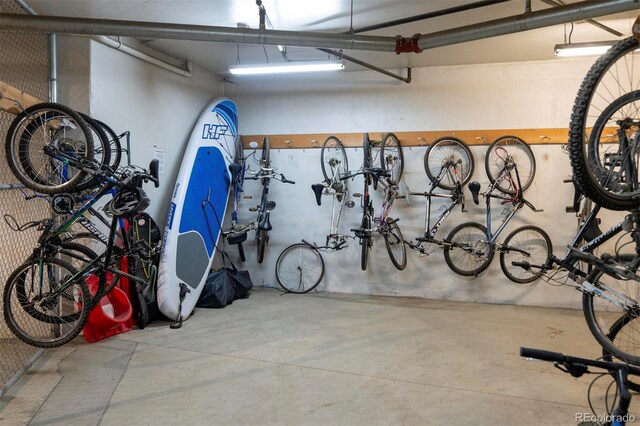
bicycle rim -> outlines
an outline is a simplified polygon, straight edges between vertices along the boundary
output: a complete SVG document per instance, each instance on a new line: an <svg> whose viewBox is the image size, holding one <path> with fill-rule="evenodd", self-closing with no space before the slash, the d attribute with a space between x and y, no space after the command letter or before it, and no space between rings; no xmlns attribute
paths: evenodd
<svg viewBox="0 0 640 426"><path fill-rule="evenodd" d="M640 286L638 282L627 280L619 280L604 274L602 271L596 269L587 279L589 283L593 284L601 296L596 295L590 291L583 294L583 312L587 323L591 332L600 345L615 356L627 362L636 364L640 364ZM631 255L622 259L624 261L632 261L635 256ZM612 330L617 330L613 334Z"/></svg>
<svg viewBox="0 0 640 426"><path fill-rule="evenodd" d="M334 136L329 136L324 142L321 151L321 164L324 180L332 185L332 189L333 189L339 192L346 192L346 180L342 181L338 178L348 172L348 162L346 152L343 145L339 139Z"/></svg>
<svg viewBox="0 0 640 426"><path fill-rule="evenodd" d="M551 241L547 233L540 228L533 226L526 226L517 229L507 236L502 245L500 256L500 263L502 271L509 280L519 284L524 284L533 282L539 278L542 273L540 268L526 269L513 265L513 262L526 262L532 265L544 265L552 254L553 250Z"/></svg>
<svg viewBox="0 0 640 426"><path fill-rule="evenodd" d="M487 269L493 258L494 250L492 246L488 244L487 228L480 224L470 222L455 227L448 236L446 241L451 243L445 246L444 251L445 261L452 271L463 276L475 276Z"/></svg>
<svg viewBox="0 0 640 426"><path fill-rule="evenodd" d="M11 124L7 134L5 148L9 167L19 181L29 188L39 192L49 194L72 191L84 177L86 173L69 164L68 160L55 158L45 153L45 149L62 152L68 156L86 162L93 160L94 143L88 126L76 112L62 105L51 103L41 103L28 108L17 116Z"/></svg>
<svg viewBox="0 0 640 426"><path fill-rule="evenodd" d="M286 248L280 255L276 263L276 278L278 283L285 291L299 294L306 293L316 288L321 281L324 275L324 262L320 253L315 249L304 243L297 243Z"/></svg>
<svg viewBox="0 0 640 426"><path fill-rule="evenodd" d="M640 185L638 185L638 168L640 164L640 156L637 137L640 130L638 125L640 118L640 52L636 52L639 44L635 38L631 37L617 43L595 62L583 81L576 98L571 117L569 147L571 162L575 180L581 191L596 203L608 209L621 210L633 209L639 206ZM618 132L624 122L623 139L630 139L632 143L621 143Z"/></svg>
<svg viewBox="0 0 640 426"><path fill-rule="evenodd" d="M492 184L496 182L504 168L508 165L515 164L517 169L522 191L526 190L532 183L535 175L536 167L535 158L531 149L528 144L518 137L512 136L505 136L497 139L490 146L485 157L485 170L489 179ZM513 195L517 189L517 178L514 170L510 171L507 179L503 179L497 187L502 193Z"/></svg>
<svg viewBox="0 0 640 426"><path fill-rule="evenodd" d="M384 170L390 171L391 173L390 179L395 183L399 183L404 169L403 152L399 141L395 134L391 133L388 133L383 136L380 152L380 167Z"/></svg>
<svg viewBox="0 0 640 426"><path fill-rule="evenodd" d="M425 171L431 182L435 182L444 167L446 171L436 186L446 190L455 190L458 182L462 186L466 184L472 176L474 168L474 160L471 151L462 140L454 137L444 137L436 140L428 147L424 157L424 165Z"/></svg>
<svg viewBox="0 0 640 426"><path fill-rule="evenodd" d="M19 267L8 279L3 296L4 318L11 331L21 340L33 346L45 348L53 348L69 342L81 331L87 320L90 310L90 297L86 282L81 279L61 291L61 283L75 274L75 270L71 265L56 258L44 258L40 267L39 259L32 260Z"/></svg>
<svg viewBox="0 0 640 426"><path fill-rule="evenodd" d="M397 222L395 222L391 224L390 223L388 231L384 235L385 244L391 260L395 267L399 270L403 270L406 268L407 260L406 248L404 242L402 234Z"/></svg>

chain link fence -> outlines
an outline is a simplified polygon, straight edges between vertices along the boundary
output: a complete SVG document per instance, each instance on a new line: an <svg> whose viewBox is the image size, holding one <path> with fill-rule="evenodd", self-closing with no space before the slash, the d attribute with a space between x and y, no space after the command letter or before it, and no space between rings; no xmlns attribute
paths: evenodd
<svg viewBox="0 0 640 426"><path fill-rule="evenodd" d="M18 184L8 167L3 149L0 158L0 211L3 217L0 221L0 289L4 290L4 286L8 276L31 254L39 233L33 229L22 232L13 231L3 219L10 214L19 224L45 218L50 214L48 202L37 199L26 201L22 192L18 189L5 189L7 184ZM44 101L49 100L49 40L47 35L35 34L0 32L0 81L4 82ZM27 345L16 339L6 325L3 316L0 322L0 395L4 392L12 380L39 353L37 349ZM0 110L0 140L3 147L6 134L14 116ZM13 0L0 0L0 13L26 13L23 9Z"/></svg>

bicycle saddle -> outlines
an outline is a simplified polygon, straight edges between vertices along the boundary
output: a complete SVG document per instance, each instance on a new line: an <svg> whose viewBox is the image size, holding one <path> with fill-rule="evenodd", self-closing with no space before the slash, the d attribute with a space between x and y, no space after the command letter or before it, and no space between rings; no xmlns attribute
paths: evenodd
<svg viewBox="0 0 640 426"><path fill-rule="evenodd" d="M474 182L469 183L468 187L472 195L473 200L476 205L480 204L479 203L479 194L481 187L480 183L476 181L472 181Z"/></svg>
<svg viewBox="0 0 640 426"><path fill-rule="evenodd" d="M324 187L324 185L320 184L312 184L311 187L315 195L317 204L319 207L321 204L321 197Z"/></svg>

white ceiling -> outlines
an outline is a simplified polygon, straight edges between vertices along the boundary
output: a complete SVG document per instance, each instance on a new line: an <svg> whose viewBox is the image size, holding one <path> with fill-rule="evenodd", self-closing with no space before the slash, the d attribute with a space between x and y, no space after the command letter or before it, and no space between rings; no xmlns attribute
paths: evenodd
<svg viewBox="0 0 640 426"><path fill-rule="evenodd" d="M239 23L245 23L256 29L259 23L258 8L253 0L26 0L41 15L50 15L234 27ZM385 69L399 69L410 65L417 67L445 65L541 60L553 59L553 46L563 42L565 30L570 31L571 27L561 25L429 50L419 54L394 55L390 53L355 51L345 51L346 54ZM351 0L262 0L275 30L314 31L336 33L347 31L350 25ZM170 55L190 61L216 74L225 74L230 66L238 62L242 64L265 63L265 54L271 62L283 61L276 47L169 40L144 40L147 45ZM507 2L442 17L365 33L369 35L403 36L407 37L417 33L425 34L504 17L523 14L525 5L525 0L512 0ZM475 2L478 0L353 0L353 24L355 28ZM575 24L571 41L578 42L617 39L612 35L585 22ZM627 35L638 12L627 13L597 18L598 21ZM314 49L289 47L289 59L326 59L327 55ZM551 7L539 0L533 0L533 11ZM347 63L347 70L359 70L363 68ZM579 0L564 0L568 4Z"/></svg>

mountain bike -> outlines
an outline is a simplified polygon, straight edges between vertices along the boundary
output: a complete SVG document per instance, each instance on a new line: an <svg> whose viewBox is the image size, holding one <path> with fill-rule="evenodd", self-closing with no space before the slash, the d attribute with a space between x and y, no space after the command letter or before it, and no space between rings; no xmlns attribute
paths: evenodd
<svg viewBox="0 0 640 426"><path fill-rule="evenodd" d="M578 186L585 195L604 208L615 210L632 210L640 207L640 185L638 181L638 158L640 147L640 51L639 17L634 26L634 35L617 43L595 62L585 77L578 92L573 108L570 125L569 148L572 170Z"/></svg>
<svg viewBox="0 0 640 426"><path fill-rule="evenodd" d="M502 165L501 170L496 173L487 166L492 183L483 194L486 201L486 226L473 222L464 223L454 228L446 239L452 244L444 247L445 261L452 271L464 276L475 276L487 269L492 260L496 250L500 252L500 263L502 271L512 281L519 284L531 283L539 278L542 274L513 267L512 261L530 261L544 263L548 257L552 255L552 244L547 232L536 226L522 226L510 233L500 245L496 240L519 210L526 206L535 212L540 212L524 196L525 185L530 185L535 171L532 153L525 142L509 136L508 144L502 144L506 139L502 138L492 144L486 157L494 166ZM512 209L508 210L500 226L492 231L491 204L492 197L512 205ZM472 181L469 186L474 202L479 205L480 184ZM526 172L524 184L520 176L519 170L521 166ZM523 153L527 156L518 157L512 153Z"/></svg>
<svg viewBox="0 0 640 426"><path fill-rule="evenodd" d="M340 177L343 181L362 174L364 178L364 189L362 194L353 193L353 197L360 197L363 214L360 227L351 230L360 241L361 249L361 269L366 271L368 262L369 252L372 246L374 237L379 236L384 238L386 247L392 263L397 269L402 270L406 267L406 249L401 231L397 223L399 219L391 219L389 215L394 201L398 196L398 181L393 179L394 171L390 166L386 169L371 167L370 140L365 132L363 139L363 152L364 158L363 167L359 170ZM385 192L380 215L376 217L369 191L370 184L376 190L379 184ZM396 173L398 180L400 175Z"/></svg>
<svg viewBox="0 0 640 426"><path fill-rule="evenodd" d="M258 213L255 223L257 248L257 259L258 263L263 263L266 247L269 241L269 233L272 229L270 218L270 214L277 205L274 201L269 200L269 190L271 179L279 180L284 183L295 184L295 182L287 179L282 173L277 173L271 164L270 155L270 144L269 139L265 137L263 140L261 158L259 162L259 170L251 173L251 176L245 176L243 180L260 180L262 184L262 191L260 203L254 208L250 208L249 211Z"/></svg>
<svg viewBox="0 0 640 426"><path fill-rule="evenodd" d="M585 374L597 374L602 377L602 373L593 373L588 367L593 367L606 372L614 378L617 390L614 396L614 401L610 404L611 409L603 416L599 416L593 413L595 418L599 420L597 424L616 426L621 426L633 421L633 416L630 417L628 412L632 397L629 391L629 376L640 376L640 368L627 364L568 356L561 353L537 349L520 347L520 356L531 359L553 362L555 367L575 378L581 377ZM590 425L595 423L587 422L578 424ZM607 390L607 406L609 408L608 394Z"/></svg>
<svg viewBox="0 0 640 426"><path fill-rule="evenodd" d="M151 249L143 241L124 249L122 253L115 253L114 242L120 218L143 211L150 203L141 187L143 182L151 181L158 185L158 160L152 160L149 171L129 166L116 175L86 168L86 159L66 158L69 166L81 170L86 170L100 177L104 182L98 192L59 225L55 226L52 218L31 224L43 232L32 255L8 277L3 294L3 314L9 329L21 340L33 346L48 348L60 346L72 340L83 328L93 307L117 283L117 277L123 276L137 283L149 284L145 279L119 269L119 261L123 256L140 259ZM101 198L114 192L113 198L106 204L105 209L112 217L105 252L100 255L90 255L82 260L79 270L64 259L72 253L60 251L69 245L60 238ZM88 285L88 279L91 275L98 277L98 286L92 290Z"/></svg>
<svg viewBox="0 0 640 426"><path fill-rule="evenodd" d="M426 255L430 254L429 247L433 244L443 247L450 243L445 240L439 240L435 238L437 231L456 206L460 205L463 212L465 211L464 195L461 187L466 184L473 173L474 163L472 153L463 141L454 137L445 137L437 140L427 149L424 159L425 170L432 184L427 192L409 192L410 195L426 197L427 201L425 219L425 226L423 235L417 238L415 243L411 241L406 243L410 248ZM433 197L440 198L447 198L451 200L451 204L445 208L443 212L432 227L431 222L431 209ZM449 195L436 192L437 188L449 190Z"/></svg>

